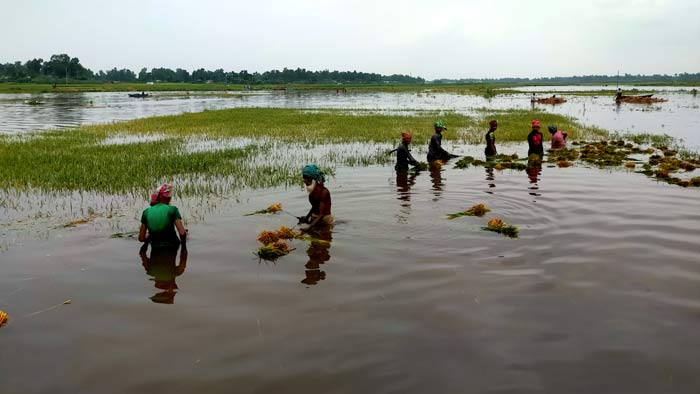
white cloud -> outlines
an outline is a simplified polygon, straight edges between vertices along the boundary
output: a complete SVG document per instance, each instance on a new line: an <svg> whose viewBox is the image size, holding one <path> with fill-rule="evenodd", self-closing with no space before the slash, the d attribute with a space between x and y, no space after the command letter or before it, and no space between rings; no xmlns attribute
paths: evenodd
<svg viewBox="0 0 700 394"><path fill-rule="evenodd" d="M344 0L250 1L141 1L99 2L83 0L61 1L38 0L24 2L0 0L0 7L7 15L0 29L0 62L29 59L64 52L80 58L91 69L126 67L137 70L143 67L198 68L259 71L282 67L352 70L387 73L408 73L428 78L459 77L538 76L625 72L638 73L700 72L700 25L696 20L700 12L700 2L693 0L615 0L572 1L536 0L532 1L500 0L490 2L469 0L395 1Z"/></svg>

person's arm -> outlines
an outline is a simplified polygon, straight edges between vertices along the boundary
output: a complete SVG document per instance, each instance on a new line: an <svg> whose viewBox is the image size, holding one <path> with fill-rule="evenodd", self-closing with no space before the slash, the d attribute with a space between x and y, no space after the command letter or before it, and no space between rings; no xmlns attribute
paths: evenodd
<svg viewBox="0 0 700 394"><path fill-rule="evenodd" d="M420 163L415 159L409 151L408 154L408 160L411 165L415 166L419 166Z"/></svg>
<svg viewBox="0 0 700 394"><path fill-rule="evenodd" d="M305 216L301 216L297 217L299 223L308 223L309 219L312 214L313 210L313 206Z"/></svg>
<svg viewBox="0 0 700 394"><path fill-rule="evenodd" d="M147 230L146 225L143 223L142 223L139 230L138 240L141 242L146 242L148 241Z"/></svg>
<svg viewBox="0 0 700 394"><path fill-rule="evenodd" d="M566 140L568 136L568 133L564 131L562 131L562 135L564 140Z"/></svg>
<svg viewBox="0 0 700 394"><path fill-rule="evenodd" d="M175 224L176 229L179 235L183 251L185 248L186 250L187 231L184 227L184 226L181 219L176 219Z"/></svg>
<svg viewBox="0 0 700 394"><path fill-rule="evenodd" d="M419 164L419 163L412 155L408 147L405 147L406 157L407 155L407 160L409 163L410 164L414 166L418 166Z"/></svg>

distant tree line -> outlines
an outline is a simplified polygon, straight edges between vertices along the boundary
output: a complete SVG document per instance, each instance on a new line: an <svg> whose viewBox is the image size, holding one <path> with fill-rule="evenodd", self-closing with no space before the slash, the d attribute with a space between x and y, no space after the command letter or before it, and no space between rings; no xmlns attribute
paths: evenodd
<svg viewBox="0 0 700 394"><path fill-rule="evenodd" d="M487 78L483 79L470 78L466 79L442 79L431 81L435 83L495 83L518 84L575 84L598 83L613 84L618 83L661 82L675 83L682 82L700 82L700 73L679 73L672 75L663 74L643 75L637 74L611 75L588 75L564 77L517 78L513 77L499 78L491 79Z"/></svg>
<svg viewBox="0 0 700 394"><path fill-rule="evenodd" d="M168 82L254 84L317 83L350 83L355 84L372 83L422 84L427 81L422 78L399 74L385 75L353 71L312 71L301 68L266 71L262 73L255 72L251 73L246 70L238 72L219 69L212 71L201 68L190 72L180 68L174 70L167 68L143 68L136 74L133 70L112 68L111 70L94 72L80 64L80 59L64 54L52 55L48 61L38 58L22 62L0 64L0 82L19 82L48 83L68 81L73 82ZM667 82L700 82L700 73L680 73L672 75L663 74L645 75L634 74L614 75L588 75L564 77L520 78L493 78L439 79L430 82L435 83L494 83L517 84L549 84L612 83Z"/></svg>
<svg viewBox="0 0 700 394"><path fill-rule="evenodd" d="M49 83L66 81L77 82L99 81L104 82L168 82L256 84L313 83L392 83L413 84L426 83L423 78L399 74L389 75L351 71L312 71L300 68L294 69L273 70L260 73L256 72L250 73L246 70L238 72L219 69L212 71L201 68L190 72L180 68L174 70L167 68L142 68L138 74L128 69L120 69L114 68L110 70L94 72L81 65L79 59L66 54L52 55L48 62L40 58L29 60L24 63L19 62L0 64L0 82L18 82Z"/></svg>

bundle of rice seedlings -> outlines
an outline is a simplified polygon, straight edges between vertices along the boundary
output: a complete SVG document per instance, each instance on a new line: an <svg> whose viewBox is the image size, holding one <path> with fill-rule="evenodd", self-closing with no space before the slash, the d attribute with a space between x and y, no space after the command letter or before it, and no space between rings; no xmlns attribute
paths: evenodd
<svg viewBox="0 0 700 394"><path fill-rule="evenodd" d="M557 166L561 168L566 168L572 166L572 163L568 161L564 160L562 160L557 162Z"/></svg>
<svg viewBox="0 0 700 394"><path fill-rule="evenodd" d="M301 233L294 230L294 229L284 226L282 226L277 229L276 234L279 239L292 239L301 236Z"/></svg>
<svg viewBox="0 0 700 394"><path fill-rule="evenodd" d="M285 241L279 240L278 241L260 246L257 251L256 255L262 259L269 260L275 260L280 257L284 256L288 254L293 250L289 248Z"/></svg>
<svg viewBox="0 0 700 394"><path fill-rule="evenodd" d="M278 235L276 232L268 231L263 231L258 235L257 240L260 242L267 245L278 241L280 237Z"/></svg>
<svg viewBox="0 0 700 394"><path fill-rule="evenodd" d="M428 170L429 166L428 163L424 162L419 162L418 165L414 166L414 169L417 170L423 171Z"/></svg>
<svg viewBox="0 0 700 394"><path fill-rule="evenodd" d="M470 164L472 164L475 159L473 159L475 158L470 156L466 156L458 160L455 164L455 168L464 169L464 168L468 168Z"/></svg>
<svg viewBox="0 0 700 394"><path fill-rule="evenodd" d="M477 204L466 210L462 212L459 212L447 215L448 219L453 219L458 217L467 216L475 216L482 217L486 213L492 211L484 204Z"/></svg>
<svg viewBox="0 0 700 394"><path fill-rule="evenodd" d="M626 162L625 165L626 168L634 168L636 167L636 163L632 162Z"/></svg>
<svg viewBox="0 0 700 394"><path fill-rule="evenodd" d="M517 238L519 230L516 226L509 225L501 219L496 217L489 220L486 227L482 227L483 230L488 231L496 232L512 238Z"/></svg>
<svg viewBox="0 0 700 394"><path fill-rule="evenodd" d="M276 203L271 205L265 209L259 210L245 215L243 216L248 216L252 215L261 214L276 213L282 210L282 206L281 203Z"/></svg>
<svg viewBox="0 0 700 394"><path fill-rule="evenodd" d="M1 327L7 322L9 317L8 314L1 310L0 311L0 327Z"/></svg>

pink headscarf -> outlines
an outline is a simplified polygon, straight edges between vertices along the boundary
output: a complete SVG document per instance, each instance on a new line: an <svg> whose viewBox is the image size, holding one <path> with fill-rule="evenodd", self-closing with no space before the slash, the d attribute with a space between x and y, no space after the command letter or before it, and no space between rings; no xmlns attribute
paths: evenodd
<svg viewBox="0 0 700 394"><path fill-rule="evenodd" d="M172 194L172 185L168 183L164 183L156 192L152 194L150 200L150 204L153 205L157 204L161 199L167 199L171 198Z"/></svg>

